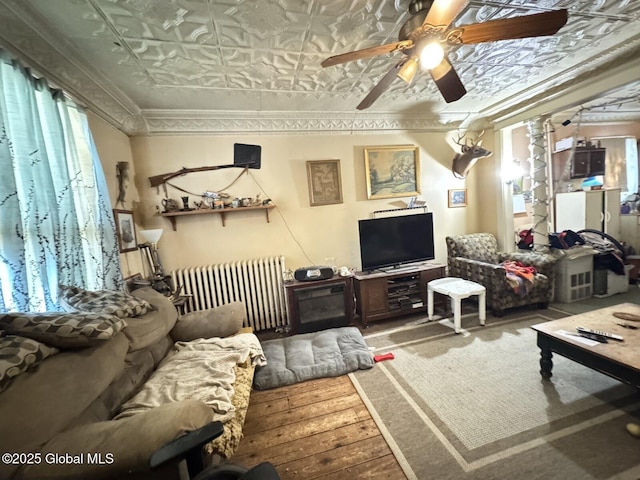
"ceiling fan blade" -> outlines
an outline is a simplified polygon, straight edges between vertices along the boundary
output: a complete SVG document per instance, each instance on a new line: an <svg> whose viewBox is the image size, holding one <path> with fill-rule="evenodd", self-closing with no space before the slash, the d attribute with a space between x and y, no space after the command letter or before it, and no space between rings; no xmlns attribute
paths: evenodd
<svg viewBox="0 0 640 480"><path fill-rule="evenodd" d="M447 103L450 103L458 100L464 96L467 92L457 73L446 57L438 66L430 70L430 73L438 88Z"/></svg>
<svg viewBox="0 0 640 480"><path fill-rule="evenodd" d="M566 24L568 17L568 13L566 9L552 11L529 15L510 18L493 20L485 22L460 27L461 33L459 37L463 44L474 44L483 42L551 35L555 34L562 26Z"/></svg>
<svg viewBox="0 0 640 480"><path fill-rule="evenodd" d="M468 0L435 0L429 10L427 15L424 20L423 25L441 26L448 27L455 19L466 7L468 3Z"/></svg>
<svg viewBox="0 0 640 480"><path fill-rule="evenodd" d="M369 93L360 103L356 108L359 110L365 109L371 106L389 87L396 78L399 70L406 61L405 58L390 69L380 81L373 87Z"/></svg>
<svg viewBox="0 0 640 480"><path fill-rule="evenodd" d="M403 50L413 46L413 41L409 40L406 40L397 42L368 48L350 52L330 57L324 60L321 64L322 67L327 67L360 59L372 57L392 52L398 50Z"/></svg>

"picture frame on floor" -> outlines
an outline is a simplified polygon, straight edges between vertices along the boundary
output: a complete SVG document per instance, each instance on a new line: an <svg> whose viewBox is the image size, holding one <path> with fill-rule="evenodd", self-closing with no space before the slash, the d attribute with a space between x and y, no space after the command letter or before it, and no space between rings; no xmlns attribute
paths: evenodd
<svg viewBox="0 0 640 480"><path fill-rule="evenodd" d="M125 288L127 293L131 293L133 291L146 285L150 285L150 281L144 280L141 273L137 273L125 278L124 277Z"/></svg>

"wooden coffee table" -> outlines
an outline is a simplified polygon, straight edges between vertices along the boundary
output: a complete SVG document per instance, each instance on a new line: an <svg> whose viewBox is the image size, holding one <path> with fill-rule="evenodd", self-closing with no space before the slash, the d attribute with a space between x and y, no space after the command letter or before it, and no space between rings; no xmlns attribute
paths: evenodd
<svg viewBox="0 0 640 480"><path fill-rule="evenodd" d="M543 378L550 378L552 374L552 354L556 353L623 382L640 388L640 322L625 321L614 316L613 312L622 312L640 315L640 305L628 303L618 305L535 325L531 327L537 332L537 344L541 351L540 372ZM582 338L565 335L562 331L575 333L578 326L605 331L623 336L625 341L609 340L607 344L601 343L594 345L587 345ZM639 328L634 330L620 327L616 322L630 324Z"/></svg>

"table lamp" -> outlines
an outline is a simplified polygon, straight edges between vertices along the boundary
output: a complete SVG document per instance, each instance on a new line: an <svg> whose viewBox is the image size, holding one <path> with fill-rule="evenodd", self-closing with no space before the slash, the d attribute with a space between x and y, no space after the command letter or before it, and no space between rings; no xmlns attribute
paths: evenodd
<svg viewBox="0 0 640 480"><path fill-rule="evenodd" d="M163 229L151 229L149 230L141 230L139 233L142 239L150 245L150 249L152 266L152 287L157 291L166 295L171 295L172 289L168 282L163 270L159 257L158 247L158 243L163 233Z"/></svg>

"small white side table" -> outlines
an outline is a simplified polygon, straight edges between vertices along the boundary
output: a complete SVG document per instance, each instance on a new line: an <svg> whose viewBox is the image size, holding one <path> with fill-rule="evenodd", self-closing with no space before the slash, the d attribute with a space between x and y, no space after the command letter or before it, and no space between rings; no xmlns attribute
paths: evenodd
<svg viewBox="0 0 640 480"><path fill-rule="evenodd" d="M434 292L449 296L453 305L455 333L461 333L461 300L474 295L479 295L479 313L480 325L485 325L486 315L486 291L485 287L477 283L455 277L444 277L444 278L433 280L427 284L428 308L428 319L433 320L434 300Z"/></svg>

